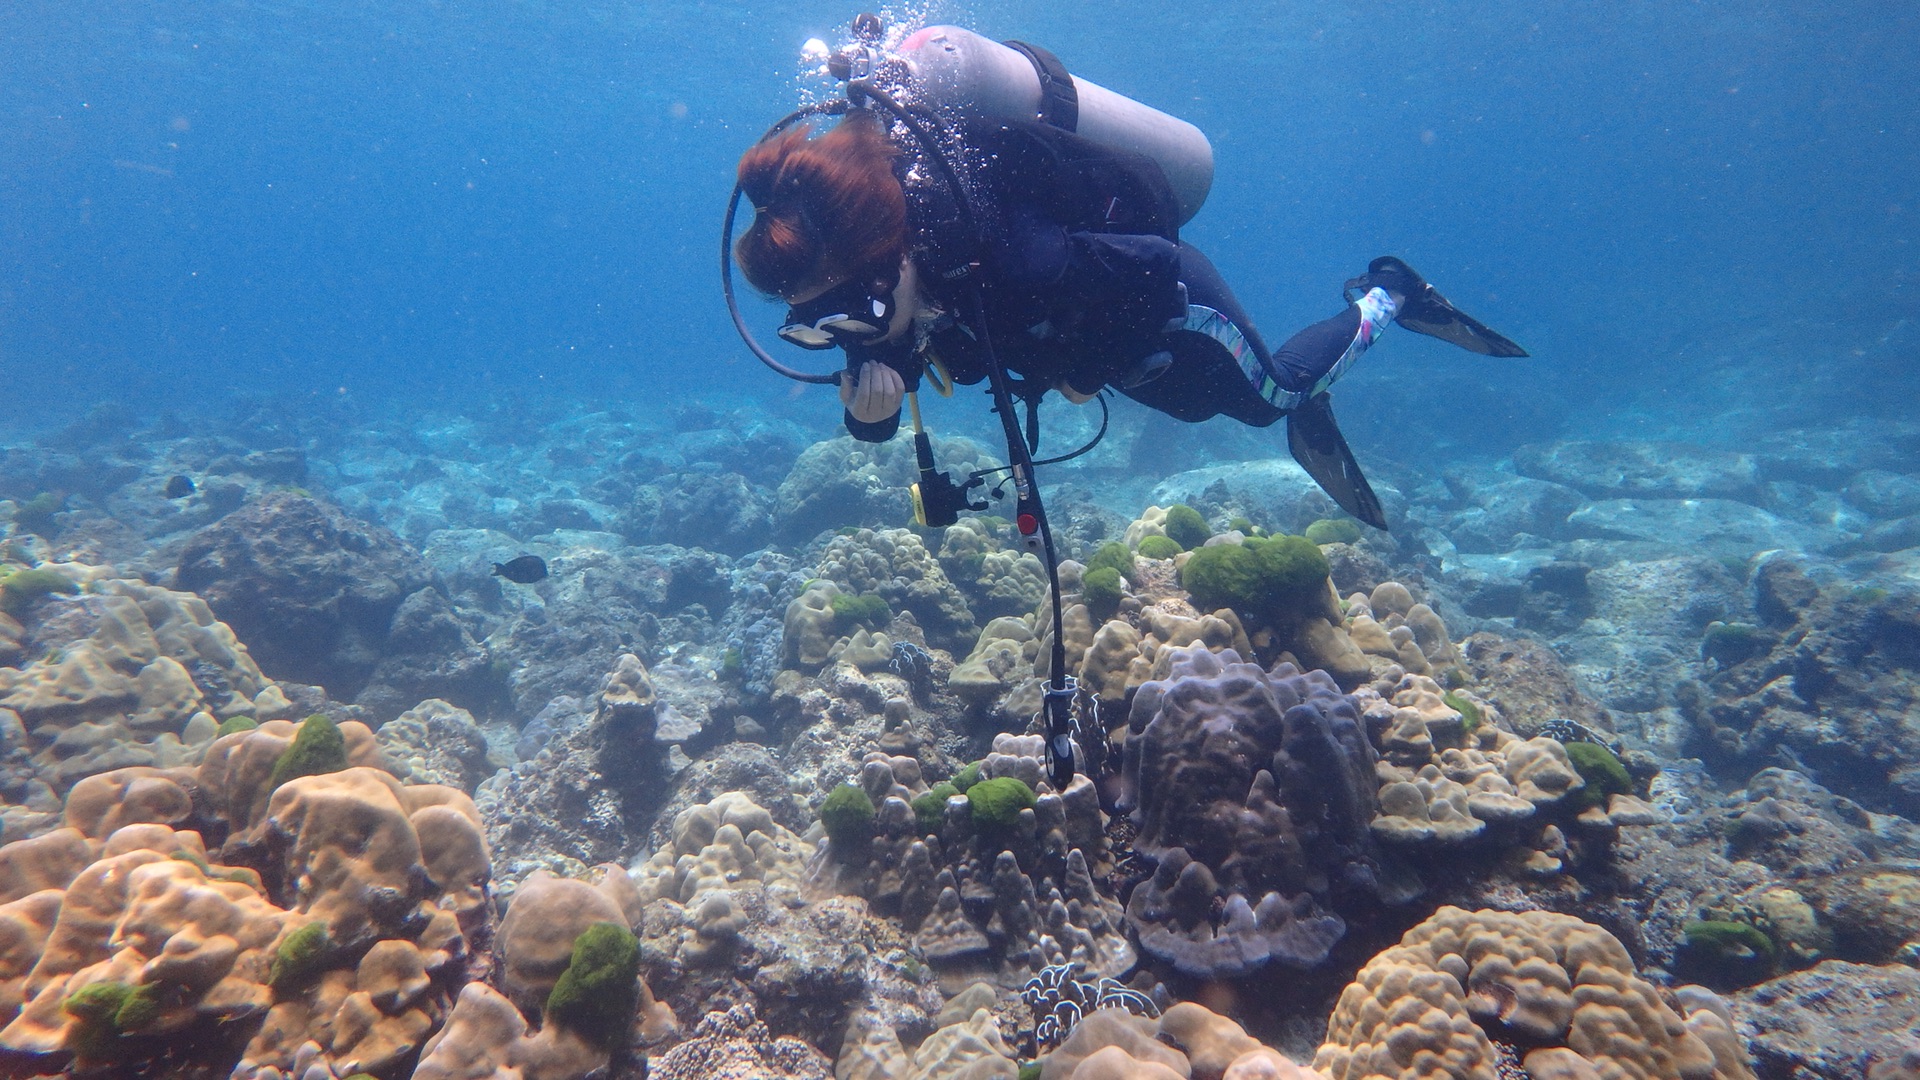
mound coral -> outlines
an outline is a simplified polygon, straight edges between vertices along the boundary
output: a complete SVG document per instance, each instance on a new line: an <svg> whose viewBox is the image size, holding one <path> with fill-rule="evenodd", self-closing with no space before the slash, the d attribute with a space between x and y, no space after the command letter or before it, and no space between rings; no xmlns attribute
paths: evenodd
<svg viewBox="0 0 1920 1080"><path fill-rule="evenodd" d="M1168 677L1142 685L1133 701L1125 750L1126 797L1122 803L1139 827L1134 850L1158 862L1153 878L1136 887L1126 910L1144 949L1199 977L1242 975L1272 962L1308 969L1322 962L1346 928L1325 904L1378 879L1378 859L1367 827L1374 813L1374 753L1361 724L1359 703L1320 671L1303 674L1283 663L1270 673L1231 652L1188 648L1171 650Z"/></svg>
<svg viewBox="0 0 1920 1080"><path fill-rule="evenodd" d="M1625 947L1603 929L1570 916L1551 912L1470 911L1446 906L1366 964L1340 997L1313 1066L1332 1080L1397 1080L1444 1075L1463 1080L1493 1080L1508 1073L1502 1057L1515 1058L1533 1076L1603 1076L1642 1080L1684 1077L1747 1080L1753 1075L1726 1020L1711 1008L1698 1008L1682 1018L1653 985L1640 978Z"/></svg>
<svg viewBox="0 0 1920 1080"><path fill-rule="evenodd" d="M222 718L238 716L285 716L290 710L285 695L262 675L247 651L199 597L115 576L111 568L71 563L32 572L50 574L71 587L85 581L88 592L64 603L56 620L44 605L24 614L45 654L18 667L0 666L0 715L11 711L34 737L32 762L36 775L61 796L81 778L122 766L189 766L216 734Z"/></svg>

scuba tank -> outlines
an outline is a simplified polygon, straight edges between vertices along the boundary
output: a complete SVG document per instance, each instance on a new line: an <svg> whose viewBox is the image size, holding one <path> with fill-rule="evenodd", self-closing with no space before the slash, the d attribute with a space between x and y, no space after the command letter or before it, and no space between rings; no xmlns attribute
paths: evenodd
<svg viewBox="0 0 1920 1080"><path fill-rule="evenodd" d="M1156 161L1175 193L1182 225L1194 216L1206 200L1213 178L1213 151L1205 135L1192 124L1069 73L1061 62L1046 50L1019 42L1000 43L958 26L935 25L910 34L888 57L906 69L900 85L910 98L922 104L957 109L982 118L1047 122L1100 145L1135 152Z"/></svg>

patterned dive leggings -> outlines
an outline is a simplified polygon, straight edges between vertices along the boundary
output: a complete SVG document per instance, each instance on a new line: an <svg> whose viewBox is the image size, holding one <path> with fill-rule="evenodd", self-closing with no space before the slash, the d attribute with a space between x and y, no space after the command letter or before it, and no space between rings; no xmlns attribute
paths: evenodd
<svg viewBox="0 0 1920 1080"><path fill-rule="evenodd" d="M1137 401L1190 423L1222 414L1253 426L1268 426L1337 379L1366 351L1396 313L1384 290L1372 290L1338 314L1300 330L1272 353L1216 268L1198 248L1180 244L1181 279L1188 285L1189 315L1186 331L1173 334L1174 362L1163 377L1122 392Z"/></svg>

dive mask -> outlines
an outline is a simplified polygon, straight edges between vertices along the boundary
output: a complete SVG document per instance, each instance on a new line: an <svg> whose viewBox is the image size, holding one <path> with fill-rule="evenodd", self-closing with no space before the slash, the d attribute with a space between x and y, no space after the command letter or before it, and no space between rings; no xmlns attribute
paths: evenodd
<svg viewBox="0 0 1920 1080"><path fill-rule="evenodd" d="M811 350L823 350L838 346L865 343L884 336L890 328L896 307L893 297L893 286L883 281L864 280L856 276L805 302L789 307L786 323L779 328L778 335L787 342Z"/></svg>

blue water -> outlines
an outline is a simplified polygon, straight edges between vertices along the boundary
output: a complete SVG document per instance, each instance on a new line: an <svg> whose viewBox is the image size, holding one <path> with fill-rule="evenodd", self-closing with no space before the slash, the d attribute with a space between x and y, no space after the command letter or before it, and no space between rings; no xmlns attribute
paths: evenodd
<svg viewBox="0 0 1920 1080"><path fill-rule="evenodd" d="M834 37L854 8L837 4L225 2L102 4L15 0L0 15L0 377L9 428L64 420L101 401L193 413L240 394L335 400L375 412L508 403L533 397L641 405L667 393L758 403L834 431L838 409L823 390L798 397L744 354L728 327L715 282L718 221L737 155L803 92L797 49L808 36ZM1212 137L1219 165L1213 197L1186 234L1217 260L1271 338L1336 310L1339 283L1383 251L1403 255L1462 306L1534 350L1532 361L1486 361L1402 332L1359 367L1340 399L1355 444L1418 459L1415 439L1461 455L1590 431L1738 439L1699 424L1737 401L1812 425L1856 411L1906 412L1920 394L1905 324L1920 318L1914 221L1920 216L1920 8L1901 2L1765 4L1577 3L1160 5L987 4L933 9L933 18L1046 44L1083 75L1192 120Z"/></svg>

